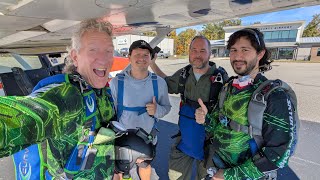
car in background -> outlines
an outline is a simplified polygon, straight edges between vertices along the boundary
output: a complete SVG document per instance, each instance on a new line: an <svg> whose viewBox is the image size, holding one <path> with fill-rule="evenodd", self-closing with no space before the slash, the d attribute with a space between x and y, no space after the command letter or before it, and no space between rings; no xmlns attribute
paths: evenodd
<svg viewBox="0 0 320 180"><path fill-rule="evenodd" d="M166 58L168 58L170 55L170 53L168 52L165 53L165 52L161 50L162 51L160 51L157 53L157 57Z"/></svg>
<svg viewBox="0 0 320 180"><path fill-rule="evenodd" d="M126 57L128 57L129 52L129 48L121 48L119 52L121 56Z"/></svg>

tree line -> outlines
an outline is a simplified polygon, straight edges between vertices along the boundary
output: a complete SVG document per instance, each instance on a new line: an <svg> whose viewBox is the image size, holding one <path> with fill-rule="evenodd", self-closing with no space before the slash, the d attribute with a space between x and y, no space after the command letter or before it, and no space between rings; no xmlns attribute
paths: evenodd
<svg viewBox="0 0 320 180"><path fill-rule="evenodd" d="M206 37L210 40L217 40L224 39L225 33L223 29L223 27L233 26L237 26L241 25L241 19L234 19L230 20L226 20L219 22L204 24L201 31L198 31L194 29L190 28L187 29L183 31L178 34L177 35L176 30L172 31L168 36L168 38L170 38L174 39L174 50L175 50L174 54L181 55L187 55L188 53L188 49L191 41L194 36L198 35L202 35ZM312 19L304 29L302 37L316 37L320 36L320 14L315 14ZM142 34L149 36L155 36L156 32L151 31L153 32L148 32ZM254 22L254 24L261 24L261 22Z"/></svg>

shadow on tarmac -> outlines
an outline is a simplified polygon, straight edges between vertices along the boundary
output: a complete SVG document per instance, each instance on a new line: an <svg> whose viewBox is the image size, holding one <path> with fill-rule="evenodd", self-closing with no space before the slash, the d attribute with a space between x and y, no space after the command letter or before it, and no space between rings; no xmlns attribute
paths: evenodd
<svg viewBox="0 0 320 180"><path fill-rule="evenodd" d="M168 164L171 145L174 143L175 139L171 139L171 136L175 135L178 131L178 125L176 124L161 120L160 120L157 125L157 126L159 130L158 139L158 143L157 148L156 157L152 163L152 166L155 170L160 180L168 180ZM296 180L300 179L298 177L292 169L291 169L289 165L288 167L278 170L278 179L281 180L285 180L289 179L292 180Z"/></svg>

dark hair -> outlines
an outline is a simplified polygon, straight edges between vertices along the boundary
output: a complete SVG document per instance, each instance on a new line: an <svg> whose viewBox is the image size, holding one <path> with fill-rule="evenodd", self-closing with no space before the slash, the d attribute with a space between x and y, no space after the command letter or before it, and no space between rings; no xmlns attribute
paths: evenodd
<svg viewBox="0 0 320 180"><path fill-rule="evenodd" d="M262 51L263 50L265 50L265 54L264 55L261 59L259 63L259 70L260 72L264 72L270 70L271 68L271 66L272 60L270 60L271 54L269 50L266 47L263 37L263 35L258 29L254 28L247 28L237 31L230 36L228 42L227 49L230 50L231 46L233 46L236 42L238 40L242 37L246 37L251 43L251 45L255 48L258 53Z"/></svg>

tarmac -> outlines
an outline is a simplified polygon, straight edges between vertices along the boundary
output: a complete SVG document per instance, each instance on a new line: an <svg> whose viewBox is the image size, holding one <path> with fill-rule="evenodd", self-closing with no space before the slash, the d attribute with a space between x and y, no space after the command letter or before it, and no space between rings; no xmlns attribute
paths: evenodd
<svg viewBox="0 0 320 180"><path fill-rule="evenodd" d="M320 71L320 63L273 62L273 69L265 74L269 79L274 79L278 78L288 83L295 91L298 98L298 106L299 116L301 120L298 143L298 147L295 154L290 160L288 167L285 168L278 171L278 179L283 180L291 179L289 180L301 179L314 180L319 179L318 174L320 171L320 157L318 153L320 149L320 119L319 117L320 113L319 109L320 105ZM168 163L170 148L173 141L170 137L178 132L178 107L180 100L179 95L170 95L170 100L172 107L171 112L159 121L157 125L160 132L158 138L157 155L152 164L153 167L156 172L152 179L168 180L167 171L168 173ZM177 70L187 65L189 61L186 59L158 59L157 63L160 67L167 75L171 75ZM7 180L14 179L13 172L7 169L11 162L12 162L10 158L0 159L0 180ZM223 66L228 72L230 76L235 75L228 60L216 59L211 59L219 66Z"/></svg>

